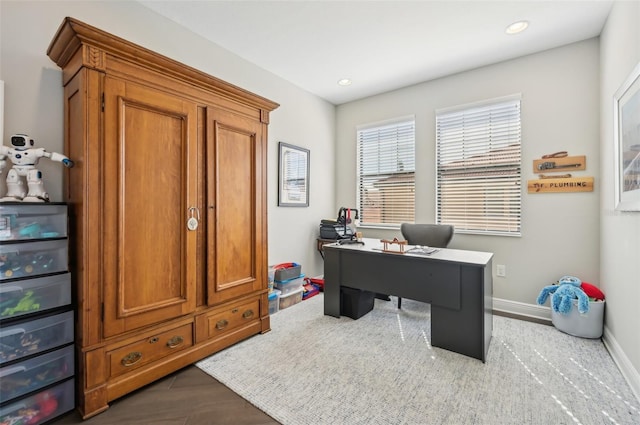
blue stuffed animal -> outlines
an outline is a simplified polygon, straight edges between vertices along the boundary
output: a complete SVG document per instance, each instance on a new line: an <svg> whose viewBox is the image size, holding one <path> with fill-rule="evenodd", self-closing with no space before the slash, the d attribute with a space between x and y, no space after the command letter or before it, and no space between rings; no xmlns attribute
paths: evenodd
<svg viewBox="0 0 640 425"><path fill-rule="evenodd" d="M552 294L551 299L551 306L554 312L558 312L567 315L571 310L574 298L578 300L578 311L583 314L589 311L589 301L588 297L581 287L581 280L572 276L564 276L559 280L558 284L556 284L544 287L537 298L537 303L541 305L545 303L549 295Z"/></svg>

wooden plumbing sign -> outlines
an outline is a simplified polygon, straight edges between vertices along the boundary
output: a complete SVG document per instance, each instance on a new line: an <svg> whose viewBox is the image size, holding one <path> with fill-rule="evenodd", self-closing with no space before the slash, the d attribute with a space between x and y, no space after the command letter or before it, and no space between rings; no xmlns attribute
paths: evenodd
<svg viewBox="0 0 640 425"><path fill-rule="evenodd" d="M537 179L528 181L528 193L549 193L572 192L592 192L594 185L594 177L575 177L553 178L549 177L547 178Z"/></svg>

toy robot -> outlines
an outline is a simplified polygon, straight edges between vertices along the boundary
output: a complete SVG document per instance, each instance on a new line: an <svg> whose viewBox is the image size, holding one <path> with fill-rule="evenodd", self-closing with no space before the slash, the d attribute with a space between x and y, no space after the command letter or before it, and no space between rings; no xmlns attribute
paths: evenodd
<svg viewBox="0 0 640 425"><path fill-rule="evenodd" d="M7 163L6 159L6 155L4 154L4 150L1 150L0 153L0 176L2 175L3 171L6 166Z"/></svg>
<svg viewBox="0 0 640 425"><path fill-rule="evenodd" d="M34 141L29 136L22 134L11 135L11 147L4 145L0 146L0 172L6 164L5 158L9 158L13 165L7 174L6 180L7 188L7 194L2 198L0 198L0 202L16 201L33 202L49 202L49 195L44 190L44 185L42 179L42 174L36 167L40 158L45 157L57 162L61 162L65 167L70 168L75 164L63 154L46 152L44 148L34 148ZM28 194L24 186L23 177L26 178L28 186Z"/></svg>

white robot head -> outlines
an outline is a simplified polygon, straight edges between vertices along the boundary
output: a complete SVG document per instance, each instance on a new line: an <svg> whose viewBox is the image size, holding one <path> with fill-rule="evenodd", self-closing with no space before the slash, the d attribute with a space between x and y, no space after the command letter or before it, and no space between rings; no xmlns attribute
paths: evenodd
<svg viewBox="0 0 640 425"><path fill-rule="evenodd" d="M19 151L26 150L32 148L35 144L34 140L28 136L23 134L18 134L11 136L11 146Z"/></svg>

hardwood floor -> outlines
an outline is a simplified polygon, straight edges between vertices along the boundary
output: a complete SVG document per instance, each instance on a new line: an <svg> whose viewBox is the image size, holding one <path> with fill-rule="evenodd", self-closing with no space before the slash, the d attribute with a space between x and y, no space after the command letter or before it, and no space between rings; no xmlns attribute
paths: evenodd
<svg viewBox="0 0 640 425"><path fill-rule="evenodd" d="M68 425L73 424L96 425L214 425L222 424L245 425L278 425L279 423L213 378L194 366L190 366L179 371L111 403L109 409L102 413L83 421L76 411L51 422L54 425Z"/></svg>

